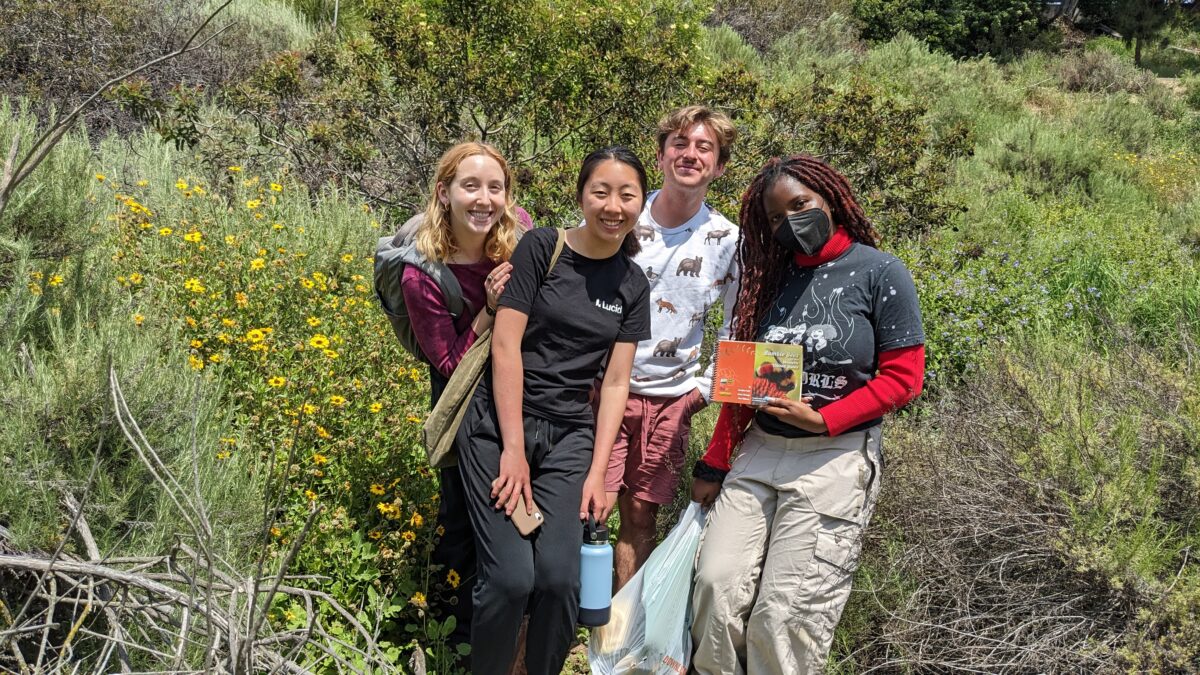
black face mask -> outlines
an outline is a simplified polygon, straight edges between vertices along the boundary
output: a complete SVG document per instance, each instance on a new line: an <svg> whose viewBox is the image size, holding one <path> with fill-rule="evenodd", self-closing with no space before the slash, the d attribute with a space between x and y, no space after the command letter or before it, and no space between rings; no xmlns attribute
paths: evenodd
<svg viewBox="0 0 1200 675"><path fill-rule="evenodd" d="M832 224L824 211L818 208L813 208L788 216L785 223L781 224L772 237L785 248L791 251L810 256L816 255L830 238L833 232Z"/></svg>

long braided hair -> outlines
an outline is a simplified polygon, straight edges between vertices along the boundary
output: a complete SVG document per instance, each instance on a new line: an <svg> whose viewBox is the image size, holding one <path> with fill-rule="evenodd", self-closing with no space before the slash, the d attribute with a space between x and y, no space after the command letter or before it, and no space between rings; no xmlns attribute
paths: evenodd
<svg viewBox="0 0 1200 675"><path fill-rule="evenodd" d="M853 240L868 246L877 247L879 235L854 198L853 190L844 176L822 160L804 153L784 158L772 158L764 165L743 194L740 212L740 232L736 256L741 275L732 328L732 339L750 341L756 340L760 321L776 298L783 273L791 263L793 255L774 240L764 204L765 193L783 176L790 176L821 196L829 206L834 226L844 228Z"/></svg>

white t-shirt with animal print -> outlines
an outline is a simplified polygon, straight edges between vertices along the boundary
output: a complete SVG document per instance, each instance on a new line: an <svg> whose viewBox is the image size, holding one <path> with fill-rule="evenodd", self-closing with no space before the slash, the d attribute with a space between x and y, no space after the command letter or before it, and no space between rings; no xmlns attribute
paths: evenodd
<svg viewBox="0 0 1200 675"><path fill-rule="evenodd" d="M656 223L651 214L651 204L658 193L654 192L649 197L634 232L640 239L642 251L632 259L646 274L650 284L651 338L640 342L634 360L630 391L647 396L676 397L698 388L709 399L711 371L700 376L700 355L705 316L713 304L723 301L725 320L718 334L718 338L727 338L737 291L738 272L735 256L739 228L706 204L688 221L675 228L664 228Z"/></svg>

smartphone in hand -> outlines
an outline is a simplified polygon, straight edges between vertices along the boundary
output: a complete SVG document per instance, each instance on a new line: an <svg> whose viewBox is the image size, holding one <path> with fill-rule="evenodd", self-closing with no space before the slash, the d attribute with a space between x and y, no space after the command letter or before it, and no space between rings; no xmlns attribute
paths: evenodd
<svg viewBox="0 0 1200 675"><path fill-rule="evenodd" d="M516 507L510 517L513 523L522 536L528 536L543 524L543 516L536 504L533 504L533 514L527 513L523 495L518 495L518 501Z"/></svg>

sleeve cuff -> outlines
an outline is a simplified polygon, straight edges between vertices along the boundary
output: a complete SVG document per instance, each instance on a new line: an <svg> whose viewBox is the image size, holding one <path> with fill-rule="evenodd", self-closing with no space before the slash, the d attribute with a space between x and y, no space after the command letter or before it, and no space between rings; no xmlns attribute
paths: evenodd
<svg viewBox="0 0 1200 675"><path fill-rule="evenodd" d="M697 460L693 468L692 474L694 478L716 483L722 483L728 472L716 468L709 465L702 460Z"/></svg>

